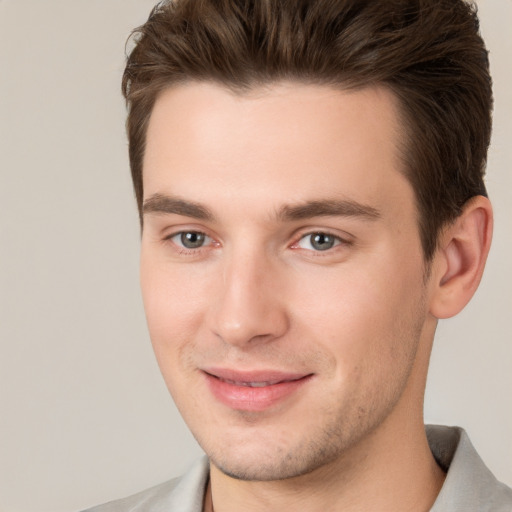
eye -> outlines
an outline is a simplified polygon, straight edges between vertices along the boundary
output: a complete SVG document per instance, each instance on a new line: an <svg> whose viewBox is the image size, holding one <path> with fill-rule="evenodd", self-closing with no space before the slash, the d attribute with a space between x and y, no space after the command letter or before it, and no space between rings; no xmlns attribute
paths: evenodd
<svg viewBox="0 0 512 512"><path fill-rule="evenodd" d="M191 250L200 248L211 243L213 240L204 233L195 231L185 231L174 234L169 239L180 247Z"/></svg>
<svg viewBox="0 0 512 512"><path fill-rule="evenodd" d="M310 233L302 237L297 244L297 246L303 249L318 251L326 251L340 244L342 239L328 233L320 232L316 232L314 233Z"/></svg>

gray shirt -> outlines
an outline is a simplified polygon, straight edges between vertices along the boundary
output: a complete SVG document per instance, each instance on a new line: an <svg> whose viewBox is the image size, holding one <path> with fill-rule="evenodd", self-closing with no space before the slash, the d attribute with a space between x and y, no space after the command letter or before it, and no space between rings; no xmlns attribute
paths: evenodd
<svg viewBox="0 0 512 512"><path fill-rule="evenodd" d="M458 427L427 426L426 431L430 447L438 463L447 473L444 484L430 512L512 512L512 489L499 482L485 465L477 453L464 430ZM202 512L204 494L209 474L208 458L204 457L193 465L185 475L126 498L95 507L83 512Z"/></svg>

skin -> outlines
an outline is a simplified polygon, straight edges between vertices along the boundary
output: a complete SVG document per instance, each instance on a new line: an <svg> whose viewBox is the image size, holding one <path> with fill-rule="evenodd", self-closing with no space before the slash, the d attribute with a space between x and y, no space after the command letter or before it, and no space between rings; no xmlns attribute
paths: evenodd
<svg viewBox="0 0 512 512"><path fill-rule="evenodd" d="M240 96L212 83L191 83L164 91L157 100L149 124L144 165L144 220L141 257L141 283L150 336L164 379L187 424L211 460L211 476L204 510L323 510L429 510L445 478L430 453L424 433L422 407L428 361L438 317L453 315L475 290L484 265L460 256L464 243L453 243L457 225L445 233L428 279L418 231L414 192L403 174L399 153L400 123L393 94L379 87L345 93L322 86L281 83ZM214 368L246 372L282 372L306 377L297 388L274 402L255 406L247 401L225 404L213 392L206 371ZM488 246L489 206L481 201L472 208L465 227ZM471 266L476 274L463 295L449 286ZM193 248L183 246L186 232L195 240L204 233L204 242ZM311 233L331 236L319 251Z"/></svg>

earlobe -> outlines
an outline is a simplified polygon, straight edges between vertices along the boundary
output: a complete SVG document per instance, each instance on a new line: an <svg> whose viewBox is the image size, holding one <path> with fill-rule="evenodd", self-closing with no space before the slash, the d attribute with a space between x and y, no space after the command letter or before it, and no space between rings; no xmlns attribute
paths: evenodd
<svg viewBox="0 0 512 512"><path fill-rule="evenodd" d="M434 287L430 303L430 313L437 318L448 318L454 316L462 310L474 294L480 282L489 250L492 236L493 219L492 208L489 200L482 196L476 196L468 201L464 207L462 214L442 233L433 267L432 283Z"/></svg>

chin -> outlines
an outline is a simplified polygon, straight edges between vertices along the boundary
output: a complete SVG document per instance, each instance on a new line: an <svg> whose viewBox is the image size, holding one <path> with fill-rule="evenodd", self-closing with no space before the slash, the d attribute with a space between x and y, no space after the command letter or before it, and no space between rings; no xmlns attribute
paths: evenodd
<svg viewBox="0 0 512 512"><path fill-rule="evenodd" d="M260 443L254 443L251 447L246 444L230 442L231 449L214 450L216 453L209 452L210 462L224 474L234 479L248 481L274 481L294 478L311 473L320 468L330 464L339 458L344 448L339 435L331 433L325 433L323 438L317 438L316 442L297 442L290 446L290 439L287 439L288 443L271 436Z"/></svg>
<svg viewBox="0 0 512 512"><path fill-rule="evenodd" d="M307 463L304 461L297 461L292 457L277 461L255 461L254 463L242 462L238 463L234 462L224 461L217 462L216 460L211 459L212 464L220 471L224 474L234 479L246 481L273 481L284 480L298 477L310 473L324 465L323 461L315 464Z"/></svg>

